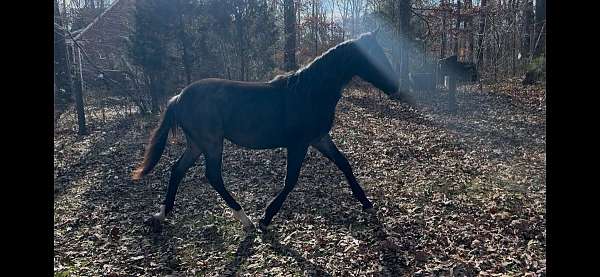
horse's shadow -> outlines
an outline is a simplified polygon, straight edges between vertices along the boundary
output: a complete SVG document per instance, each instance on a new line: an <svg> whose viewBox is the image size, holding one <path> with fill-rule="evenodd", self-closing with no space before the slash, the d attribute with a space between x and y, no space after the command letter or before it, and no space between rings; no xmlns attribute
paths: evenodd
<svg viewBox="0 0 600 277"><path fill-rule="evenodd" d="M331 211L330 215L325 218L329 226L335 226L339 228L349 228L349 224L362 224L368 226L367 237L353 234L356 239L372 242L372 246L379 255L382 273L387 276L399 276L405 273L407 269L406 260L403 256L399 246L391 240L382 222L375 212L369 213L358 210L354 212L364 213L365 216L353 217L353 220L340 221L337 217L341 216L340 210ZM283 234L277 231L277 224L272 230L261 232L254 230L245 233L244 239L239 242L236 252L223 268L219 276L233 276L237 275L245 261L254 254L258 243L257 237L273 251L278 255L290 257L296 261L300 269L312 276L332 276L325 268L307 259L297 250L281 242ZM164 264L177 264L178 259L174 244L169 238L174 235L174 226L167 224L158 230L151 231L150 236L153 242L154 251L165 253ZM224 240L210 242L216 247L223 246ZM176 270L177 266L171 267Z"/></svg>
<svg viewBox="0 0 600 277"><path fill-rule="evenodd" d="M312 204L318 206L311 210L317 213L308 216L318 216L324 219L323 224L332 228L347 229L355 239L363 241L372 246L379 255L382 272L385 276L401 276L408 270L407 259L401 250L410 250L406 253L412 256L411 245L399 245L393 240L398 240L389 235L378 215L376 210L368 212L360 208L360 202L353 197L349 196L350 190L346 182L340 182L344 176L339 176L337 168L331 164L328 172L320 173L327 175L326 179L333 179L325 182L331 184L340 184L330 188L325 191L321 191L317 188L304 188L306 199L317 199L325 197L331 199L338 204L327 201L316 201ZM281 217L290 218L292 212L288 209L282 210ZM365 228L366 232L354 232L356 226L361 226ZM411 228L405 228L408 232L419 231ZM378 200L373 198L376 209ZM339 200L345 202L340 204ZM406 234L409 236L416 234Z"/></svg>
<svg viewBox="0 0 600 277"><path fill-rule="evenodd" d="M255 252L256 238L260 236L262 242L268 244L273 251L279 255L293 258L302 268L305 272L312 272L311 276L332 276L326 270L303 257L299 252L284 244L280 243L281 235L275 231L270 231L258 232L257 230L246 232L244 239L239 244L233 258L228 262L220 276L235 276L240 269L242 264Z"/></svg>
<svg viewBox="0 0 600 277"><path fill-rule="evenodd" d="M257 236L257 232L254 230L246 233L245 238L240 242L235 254L233 258L225 267L225 269L221 276L234 276L236 272L238 272L240 268L244 261L254 253L255 240Z"/></svg>
<svg viewBox="0 0 600 277"><path fill-rule="evenodd" d="M279 255L283 256L287 256L293 258L300 266L304 272L310 272L310 276L332 276L325 269L318 265L308 260L300 253L296 250L280 242L281 238L281 234L273 230L268 230L260 234L263 242L268 244L273 251Z"/></svg>
<svg viewBox="0 0 600 277"><path fill-rule="evenodd" d="M407 270L407 266L406 257L403 257L400 252L401 247L392 241L376 213L373 212L368 214L366 221L368 225L372 226L372 229L374 238L377 242L378 251L380 255L383 274L387 276L401 276L405 274Z"/></svg>

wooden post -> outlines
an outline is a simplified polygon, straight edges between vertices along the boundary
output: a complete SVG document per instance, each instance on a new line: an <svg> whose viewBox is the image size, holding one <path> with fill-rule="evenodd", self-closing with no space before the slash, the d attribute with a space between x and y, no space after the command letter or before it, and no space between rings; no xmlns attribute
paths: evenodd
<svg viewBox="0 0 600 277"><path fill-rule="evenodd" d="M479 84L479 92L482 93L483 91L483 87L481 79L478 80Z"/></svg>
<svg viewBox="0 0 600 277"><path fill-rule="evenodd" d="M104 90L101 96L101 101L100 99L102 115L103 123L106 123L106 118L105 103L105 99L107 94Z"/></svg>
<svg viewBox="0 0 600 277"><path fill-rule="evenodd" d="M456 111L456 98L455 96L456 92L457 80L456 76L453 75L455 74L449 74L448 77L448 109L450 113L455 113Z"/></svg>

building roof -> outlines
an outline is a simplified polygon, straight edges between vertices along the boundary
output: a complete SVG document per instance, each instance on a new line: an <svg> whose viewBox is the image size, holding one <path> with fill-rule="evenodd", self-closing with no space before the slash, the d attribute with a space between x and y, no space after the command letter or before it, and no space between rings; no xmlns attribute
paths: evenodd
<svg viewBox="0 0 600 277"><path fill-rule="evenodd" d="M76 31L78 33L77 34L74 38L74 40L79 40L81 36L101 19L106 14L112 10L120 1L121 0L114 0L108 8L106 9L99 15L89 24L84 28Z"/></svg>

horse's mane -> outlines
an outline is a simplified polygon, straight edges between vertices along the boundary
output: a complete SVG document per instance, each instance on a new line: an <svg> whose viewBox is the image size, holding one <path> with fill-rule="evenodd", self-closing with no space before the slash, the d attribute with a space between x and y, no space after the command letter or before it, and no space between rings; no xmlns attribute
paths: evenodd
<svg viewBox="0 0 600 277"><path fill-rule="evenodd" d="M359 40L369 33L361 35L357 38L344 41L329 49L306 65L295 71L291 71L286 73L275 76L269 83L278 86L285 86L297 89L301 87L311 86L312 84L329 85L334 85L322 82L333 74L340 74L339 70L331 70L338 67L344 68L344 64L352 57L354 50L353 45Z"/></svg>
<svg viewBox="0 0 600 277"><path fill-rule="evenodd" d="M295 72L297 75L301 74L305 74L312 69L319 68L332 62L339 60L340 57L345 56L341 54L347 54L348 50L350 49L349 45L353 44L356 39L351 39L353 40L348 40L338 44L324 52L319 56L315 58L309 63Z"/></svg>

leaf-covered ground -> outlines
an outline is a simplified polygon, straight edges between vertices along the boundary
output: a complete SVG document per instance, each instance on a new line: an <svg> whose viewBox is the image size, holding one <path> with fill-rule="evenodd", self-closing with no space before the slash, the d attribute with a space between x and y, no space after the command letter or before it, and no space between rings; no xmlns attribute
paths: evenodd
<svg viewBox="0 0 600 277"><path fill-rule="evenodd" d="M156 126L157 118L108 113L106 122L91 119L91 135L78 137L70 130L60 129L55 135L54 228L55 276L212 276L216 275L369 276L456 276L545 275L545 174L545 91L539 87L522 88L515 82L495 86L465 88L457 94L458 113L448 114L443 97L437 96L422 100L413 108L388 99L369 88L348 88L339 104L332 137L351 162L357 178L376 207L376 215L368 215L352 197L343 175L334 165L312 148L307 156L298 184L273 222L273 231L266 235L256 232L246 234L205 178L202 158L189 172L180 186L175 210L160 233L152 232L144 222L163 200L171 165L182 152L185 141L177 141L169 145L157 168L141 182L133 183L129 178L132 169L140 161L150 130ZM226 185L255 223L267 204L281 188L285 172L285 150L249 150L225 143L223 174ZM62 126L73 126L72 117L65 116Z"/></svg>

